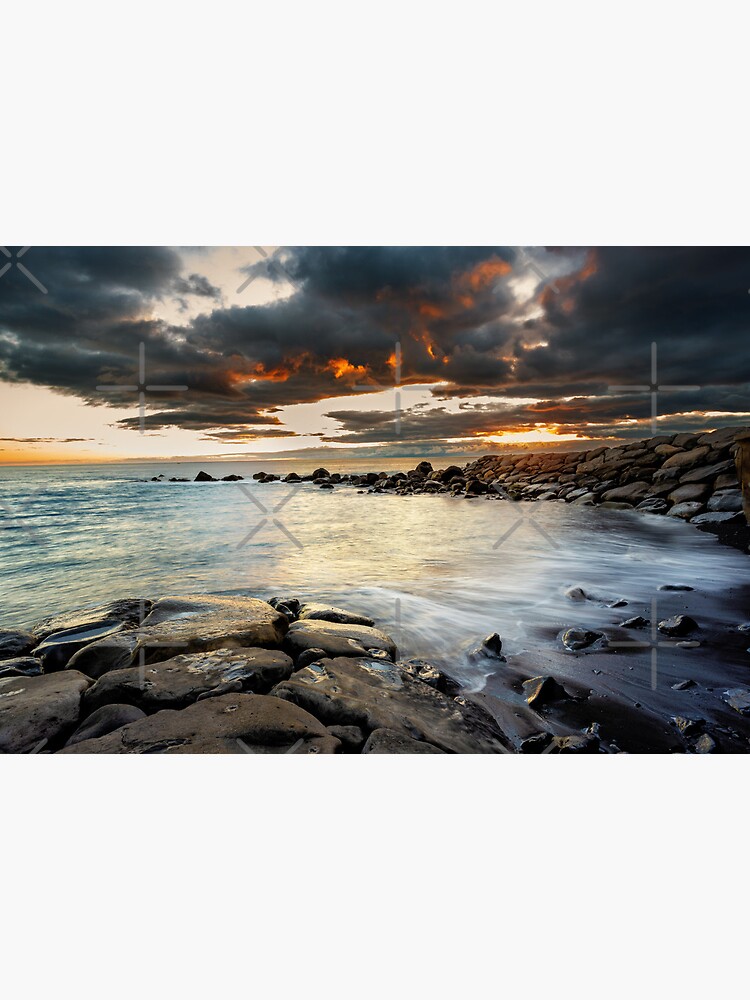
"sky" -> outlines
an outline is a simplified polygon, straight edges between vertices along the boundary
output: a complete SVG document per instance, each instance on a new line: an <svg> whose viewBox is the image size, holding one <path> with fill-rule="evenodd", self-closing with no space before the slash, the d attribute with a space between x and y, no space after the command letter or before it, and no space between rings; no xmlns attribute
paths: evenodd
<svg viewBox="0 0 750 1000"><path fill-rule="evenodd" d="M750 424L750 250L742 248L341 247L73 248L5 248L0 258L0 464L187 458L323 457L335 448L338 457L463 455L523 446L538 450L641 438L652 435L652 359L656 351L658 434Z"/></svg>

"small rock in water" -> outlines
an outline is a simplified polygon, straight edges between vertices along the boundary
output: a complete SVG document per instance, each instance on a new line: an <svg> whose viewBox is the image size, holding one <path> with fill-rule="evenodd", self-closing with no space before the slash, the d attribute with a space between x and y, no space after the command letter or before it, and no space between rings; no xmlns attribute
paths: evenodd
<svg viewBox="0 0 750 1000"><path fill-rule="evenodd" d="M564 596L573 601L580 602L587 600L588 596L581 586L572 586L566 590Z"/></svg>
<svg viewBox="0 0 750 1000"><path fill-rule="evenodd" d="M717 744L714 738L707 733L703 733L696 742L694 748L694 752L697 754L715 753L718 748Z"/></svg>
<svg viewBox="0 0 750 1000"><path fill-rule="evenodd" d="M659 631L666 635L673 637L680 637L686 635L699 627L693 618L685 615L677 615L659 622L658 627Z"/></svg>
<svg viewBox="0 0 750 1000"><path fill-rule="evenodd" d="M540 754L551 744L553 737L551 733L545 732L540 732L524 739L519 746L519 753L536 753Z"/></svg>
<svg viewBox="0 0 750 1000"><path fill-rule="evenodd" d="M651 622L642 616L636 616L622 622L619 627L626 628L632 628L637 629L646 628Z"/></svg>
<svg viewBox="0 0 750 1000"><path fill-rule="evenodd" d="M663 584L656 589L659 591L676 592L685 591L693 591L694 589L692 586L679 584Z"/></svg>
<svg viewBox="0 0 750 1000"><path fill-rule="evenodd" d="M682 716L676 716L672 718L672 722L683 736L689 736L694 735L701 731L705 724L705 720L701 718L690 718Z"/></svg>
<svg viewBox="0 0 750 1000"><path fill-rule="evenodd" d="M207 473L201 470L195 478L194 482L215 482L217 481L214 477Z"/></svg>
<svg viewBox="0 0 750 1000"><path fill-rule="evenodd" d="M502 640L498 633L495 632L485 637L482 642L469 653L469 658L473 660L485 658L486 659L495 659L501 661L505 661L505 657L502 653Z"/></svg>
<svg viewBox="0 0 750 1000"><path fill-rule="evenodd" d="M568 694L562 686L551 676L539 676L523 682L522 687L525 699L530 706L539 706L568 698Z"/></svg>
<svg viewBox="0 0 750 1000"><path fill-rule="evenodd" d="M563 631L560 636L563 645L570 651L577 651L590 647L595 644L601 646L602 644L606 645L606 637L604 633L583 628L574 627Z"/></svg>
<svg viewBox="0 0 750 1000"><path fill-rule="evenodd" d="M671 685L672 690L681 691L687 690L695 686L695 682L691 679L686 679Z"/></svg>
<svg viewBox="0 0 750 1000"><path fill-rule="evenodd" d="M726 690L724 697L724 701L735 710L742 715L750 715L750 690L738 688Z"/></svg>

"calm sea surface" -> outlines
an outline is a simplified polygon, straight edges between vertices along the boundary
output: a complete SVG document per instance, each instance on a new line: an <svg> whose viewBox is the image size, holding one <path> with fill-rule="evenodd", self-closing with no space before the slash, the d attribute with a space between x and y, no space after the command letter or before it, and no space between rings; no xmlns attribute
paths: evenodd
<svg viewBox="0 0 750 1000"><path fill-rule="evenodd" d="M750 582L750 562L744 554L719 545L714 537L669 518L578 508L559 503L519 504L430 496L361 495L348 486L326 491L310 485L246 483L250 496L233 483L179 484L142 482L157 473L193 477L201 467L218 477L234 471L248 478L257 470L311 472L309 463L233 463L0 468L0 625L25 626L50 613L127 597L206 593L314 598L369 613L396 638L403 654L451 658L458 650L492 630L500 632L510 653L529 646L532 630L560 628L576 622L564 589L577 584L604 596L641 603L623 614L604 607L587 607L588 624L610 624L638 611L664 583L689 584L712 595Z"/></svg>

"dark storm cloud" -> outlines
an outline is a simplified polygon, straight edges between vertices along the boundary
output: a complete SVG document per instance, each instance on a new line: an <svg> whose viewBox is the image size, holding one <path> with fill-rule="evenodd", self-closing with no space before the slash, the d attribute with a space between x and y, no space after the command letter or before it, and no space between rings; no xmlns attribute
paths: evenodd
<svg viewBox="0 0 750 1000"><path fill-rule="evenodd" d="M650 383L651 342L658 343L658 381L665 385L701 385L700 392L660 392L659 414L680 414L693 410L731 412L749 410L750 354L746 347L750 275L750 251L740 248L620 248L536 250L522 255L510 248L289 248L244 270L245 275L265 273L289 295L266 305L220 306L221 291L199 273L185 273L179 252L161 248L32 248L23 260L50 292L44 295L14 266L0 280L0 379L51 386L100 406L130 405L134 394L99 394L96 385L137 382L138 344L146 346L147 383L189 385L187 394L148 394L146 425L153 429L173 426L242 436L285 433L275 412L282 406L350 395L354 385L387 388L396 382L396 344L400 344L402 383L433 384L435 400L487 396L506 400L490 407L414 409L405 419L406 433L432 438L478 434L545 422L568 428L610 428L626 420L643 421L650 413L648 397L608 391L611 385ZM331 410L351 442L370 442L390 433L393 416ZM181 325L157 318L160 304L185 303L203 301L206 311ZM513 403L526 397L542 403ZM138 428L137 417L122 426Z"/></svg>

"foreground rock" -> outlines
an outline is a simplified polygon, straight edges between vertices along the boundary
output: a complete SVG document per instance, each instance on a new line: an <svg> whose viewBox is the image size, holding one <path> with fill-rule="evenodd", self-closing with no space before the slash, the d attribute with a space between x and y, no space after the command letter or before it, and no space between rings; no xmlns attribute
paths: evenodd
<svg viewBox="0 0 750 1000"><path fill-rule="evenodd" d="M328 725L356 726L369 733L377 729L387 729L406 737L431 744L444 751L458 753L502 753L506 748L504 736L492 718L473 702L452 699L385 659L337 657L312 663L277 686L272 693L300 706Z"/></svg>
<svg viewBox="0 0 750 1000"><path fill-rule="evenodd" d="M109 703L122 703L136 706L149 713L168 708L181 709L195 702L202 696L212 693L224 693L230 683L233 689L265 694L276 684L291 675L293 668L292 659L281 651L258 648L245 649L226 649L203 653L182 655L144 667L137 666L105 673L87 692L83 700L86 710L91 711Z"/></svg>
<svg viewBox="0 0 750 1000"><path fill-rule="evenodd" d="M24 630L0 630L0 661L16 658L24 657L32 650L37 643L36 637L31 633Z"/></svg>
<svg viewBox="0 0 750 1000"><path fill-rule="evenodd" d="M82 695L92 682L87 677L73 670L55 674L30 677L12 677L0 679L0 750L9 753L30 751L44 741L48 749L54 749L64 741L76 727L79 719Z"/></svg>
<svg viewBox="0 0 750 1000"><path fill-rule="evenodd" d="M86 740L64 749L60 753L89 753L104 754L127 753L254 753L277 754L292 752L299 753L335 753L341 745L319 721L295 705L274 697L249 694L230 694L199 702L181 711L165 710L120 728L102 738Z"/></svg>
<svg viewBox="0 0 750 1000"><path fill-rule="evenodd" d="M394 660L397 654L397 647L391 638L376 628L363 625L347 624L315 620L296 622L290 627L285 640L285 647L295 660L308 649L323 650L328 657L362 657L373 651L384 653Z"/></svg>
<svg viewBox="0 0 750 1000"><path fill-rule="evenodd" d="M142 710L132 705L124 704L108 704L95 711L83 721L68 740L65 746L72 746L85 740L99 738L140 719L146 717Z"/></svg>
<svg viewBox="0 0 750 1000"><path fill-rule="evenodd" d="M440 754L445 753L437 747L425 742L416 740L395 731L386 729L375 729L363 747L362 754Z"/></svg>

